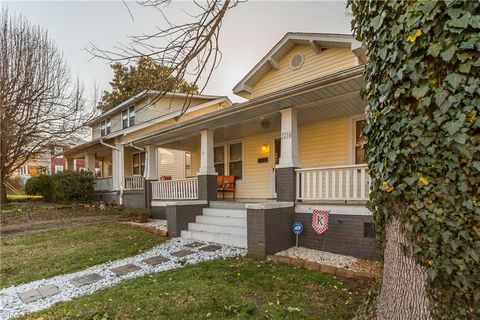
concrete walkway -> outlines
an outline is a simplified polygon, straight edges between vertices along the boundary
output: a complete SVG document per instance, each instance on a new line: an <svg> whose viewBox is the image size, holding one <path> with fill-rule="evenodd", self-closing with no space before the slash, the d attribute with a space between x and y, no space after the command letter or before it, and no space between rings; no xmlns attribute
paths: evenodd
<svg viewBox="0 0 480 320"><path fill-rule="evenodd" d="M0 291L0 319L10 319L27 313L44 309L57 302L70 300L116 284L124 280L138 277L146 274L178 268L186 264L192 264L212 259L235 256L241 256L246 254L246 250L242 249L179 238L174 238L150 250L138 255L98 265L82 271L6 288Z"/></svg>

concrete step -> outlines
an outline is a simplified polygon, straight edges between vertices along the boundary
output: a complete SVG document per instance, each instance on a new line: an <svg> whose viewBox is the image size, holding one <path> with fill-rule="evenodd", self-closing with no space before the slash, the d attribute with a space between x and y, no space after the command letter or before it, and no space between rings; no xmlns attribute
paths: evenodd
<svg viewBox="0 0 480 320"><path fill-rule="evenodd" d="M245 210L245 207L246 203L229 201L211 201L210 204L210 208L224 209L228 209Z"/></svg>
<svg viewBox="0 0 480 320"><path fill-rule="evenodd" d="M208 224L212 224L224 226L246 227L247 223L246 217L244 218L223 217L215 216L198 215L196 218L196 222L201 223Z"/></svg>
<svg viewBox="0 0 480 320"><path fill-rule="evenodd" d="M247 237L241 236L222 233L215 233L196 231L185 230L181 232L182 238L201 241L211 242L236 247L243 248L247 248Z"/></svg>
<svg viewBox="0 0 480 320"><path fill-rule="evenodd" d="M246 218L247 214L246 210L231 209L211 208L204 208L203 211L203 215L206 216L226 217L241 218Z"/></svg>
<svg viewBox="0 0 480 320"><path fill-rule="evenodd" d="M247 228L245 227L239 227L219 225L212 224L196 223L189 223L188 226L188 230L191 231L205 232L214 233L222 233L226 234L242 236L246 237L247 235Z"/></svg>

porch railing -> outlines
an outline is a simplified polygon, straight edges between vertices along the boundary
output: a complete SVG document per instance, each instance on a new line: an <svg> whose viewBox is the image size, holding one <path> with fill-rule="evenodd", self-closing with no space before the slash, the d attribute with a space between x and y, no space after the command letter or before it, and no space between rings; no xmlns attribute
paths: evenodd
<svg viewBox="0 0 480 320"><path fill-rule="evenodd" d="M370 177L368 174L368 169L366 165L354 165L314 168L296 169L296 194L297 200L368 200L370 185Z"/></svg>
<svg viewBox="0 0 480 320"><path fill-rule="evenodd" d="M109 191L113 189L113 182L112 177L106 177L102 178L96 178L94 181L94 191Z"/></svg>
<svg viewBox="0 0 480 320"><path fill-rule="evenodd" d="M144 180L142 176L129 176L125 177L125 189L128 190L142 190L144 187Z"/></svg>
<svg viewBox="0 0 480 320"><path fill-rule="evenodd" d="M189 179L176 180L158 181L152 182L152 199L157 200L187 200L198 199L198 182L197 178L187 178Z"/></svg>

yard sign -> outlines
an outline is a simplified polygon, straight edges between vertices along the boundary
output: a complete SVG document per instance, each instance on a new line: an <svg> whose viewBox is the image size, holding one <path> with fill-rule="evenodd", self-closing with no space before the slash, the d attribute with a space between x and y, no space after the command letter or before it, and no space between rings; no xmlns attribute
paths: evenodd
<svg viewBox="0 0 480 320"><path fill-rule="evenodd" d="M318 210L314 209L313 211L312 218L312 226L315 231L319 234L323 233L328 229L328 225L329 211L323 210Z"/></svg>

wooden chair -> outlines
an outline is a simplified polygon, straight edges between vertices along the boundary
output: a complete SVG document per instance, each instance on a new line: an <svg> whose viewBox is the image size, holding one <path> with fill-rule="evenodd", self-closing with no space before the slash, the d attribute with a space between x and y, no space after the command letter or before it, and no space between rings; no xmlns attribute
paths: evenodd
<svg viewBox="0 0 480 320"><path fill-rule="evenodd" d="M217 192L222 192L222 199L225 200L225 192L232 192L233 194L233 200L235 200L235 176L217 176Z"/></svg>
<svg viewBox="0 0 480 320"><path fill-rule="evenodd" d="M172 180L172 176L168 176L162 175L160 178L161 181L165 181Z"/></svg>

